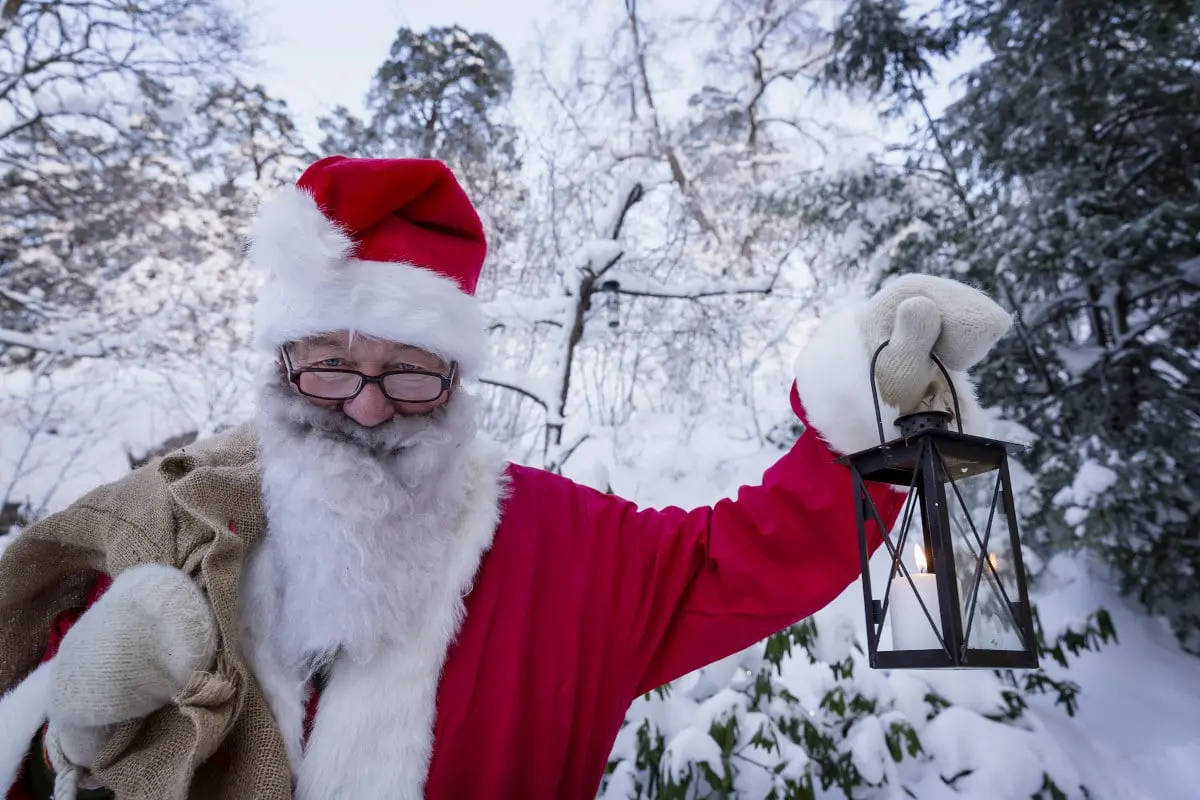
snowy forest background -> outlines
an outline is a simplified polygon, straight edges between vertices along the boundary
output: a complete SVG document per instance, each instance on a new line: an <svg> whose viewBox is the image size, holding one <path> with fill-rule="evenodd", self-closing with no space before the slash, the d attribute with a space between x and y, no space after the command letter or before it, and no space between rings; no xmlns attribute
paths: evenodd
<svg viewBox="0 0 1200 800"><path fill-rule="evenodd" d="M799 433L786 402L791 362L811 325L838 300L872 290L890 275L922 270L984 287L1017 315L1018 325L979 372L995 435L1033 444L1016 473L1045 664L1040 672L880 672L867 668L860 587L808 621L634 703L602 791L607 798L1193 798L1200 788L1200 388L1200 8L1190 0L951 0L908 4L900 0L704 0L683 5L651 0L563 1L529 52L510 54L490 35L458 27L399 31L370 85L352 87L309 136L271 88L246 79L253 24L225 0L6 0L0 9L0 533L13 532L162 452L245 418L254 366L247 346L253 279L240 262L241 236L258 199L321 154L418 155L447 159L483 210L492 246L481 292L493 321L495 368L484 383L490 431L519 459L651 505L711 503L757 477Z"/></svg>

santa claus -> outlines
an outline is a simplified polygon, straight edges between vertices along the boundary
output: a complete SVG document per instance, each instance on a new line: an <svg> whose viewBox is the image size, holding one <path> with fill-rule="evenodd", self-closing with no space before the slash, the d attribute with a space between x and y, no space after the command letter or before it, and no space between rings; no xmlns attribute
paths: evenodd
<svg viewBox="0 0 1200 800"><path fill-rule="evenodd" d="M869 300L827 317L798 358L791 404L807 430L759 481L709 508L651 510L505 459L477 430L478 405L468 386L485 365L486 325L474 295L486 248L481 222L450 170L436 161L327 158L312 165L294 186L263 205L253 227L248 260L267 274L256 309L256 343L267 356L254 421L164 457L24 530L0 559L0 780L10 797L282 799L594 798L625 711L636 696L741 649L819 610L859 576L859 559L849 474L834 458L879 443L874 408L865 381L873 348L890 339L876 369L887 420L945 398L931 351L950 367L969 431L978 412L967 373L1008 329L1010 317L985 295L959 282L906 275ZM904 495L880 486L874 497L891 525Z"/></svg>

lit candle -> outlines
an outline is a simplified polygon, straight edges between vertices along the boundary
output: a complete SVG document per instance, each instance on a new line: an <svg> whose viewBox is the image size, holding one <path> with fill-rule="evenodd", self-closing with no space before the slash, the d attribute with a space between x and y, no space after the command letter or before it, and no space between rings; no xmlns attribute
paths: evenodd
<svg viewBox="0 0 1200 800"><path fill-rule="evenodd" d="M942 649L938 636L940 632L940 609L935 574L928 573L924 549L918 544L913 545L918 572L910 574L912 585L902 573L893 579L891 585L888 615L891 619L893 646L896 650ZM933 622L932 627L921 605L922 600Z"/></svg>

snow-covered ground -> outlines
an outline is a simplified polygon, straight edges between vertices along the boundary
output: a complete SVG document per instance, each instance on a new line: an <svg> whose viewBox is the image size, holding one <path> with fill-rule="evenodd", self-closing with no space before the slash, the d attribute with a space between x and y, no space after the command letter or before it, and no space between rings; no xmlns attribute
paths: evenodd
<svg viewBox="0 0 1200 800"><path fill-rule="evenodd" d="M1082 617L1101 604L1110 610L1120 640L1098 653L1083 652L1066 671L1051 662L1046 671L1071 678L1082 687L1079 711L1071 720L1049 708L1038 707L1039 718L1094 778L1097 787L1111 787L1111 797L1183 800L1200 797L1200 660L1180 651L1166 623L1147 617L1090 574L1082 560L1061 557L1051 562L1035 596L1047 626Z"/></svg>

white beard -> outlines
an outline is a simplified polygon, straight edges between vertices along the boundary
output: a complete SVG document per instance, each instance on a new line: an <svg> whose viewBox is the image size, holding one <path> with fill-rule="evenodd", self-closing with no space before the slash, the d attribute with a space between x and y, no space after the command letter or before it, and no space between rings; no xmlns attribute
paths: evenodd
<svg viewBox="0 0 1200 800"><path fill-rule="evenodd" d="M300 677L343 656L358 664L367 663L386 645L402 646L419 634L433 597L454 555L454 531L468 504L465 456L476 433L475 399L460 391L439 411L420 417L399 417L374 428L361 427L338 411L316 407L276 379L263 382L258 411L263 500L269 533L249 564L247 594L253 596L256 619L248 620L281 665Z"/></svg>

